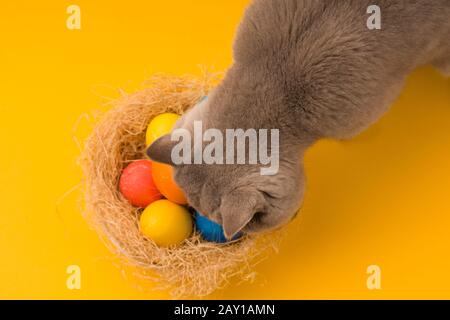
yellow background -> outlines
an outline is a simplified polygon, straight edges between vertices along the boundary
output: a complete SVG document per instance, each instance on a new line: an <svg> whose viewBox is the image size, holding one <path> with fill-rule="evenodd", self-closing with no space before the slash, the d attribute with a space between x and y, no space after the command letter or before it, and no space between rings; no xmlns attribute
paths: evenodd
<svg viewBox="0 0 450 320"><path fill-rule="evenodd" d="M113 257L81 218L78 206L79 190L62 196L80 181L81 173L76 163L78 149L72 138L74 125L81 114L103 108L105 98L118 96L118 88L133 92L153 72L200 74L200 65L224 71L231 63L231 47L234 31L248 0L98 1L76 0L82 12L82 31L66 29L66 9L70 1L42 1L3 1L0 16L0 298L166 298L165 292L142 292L134 287L133 281L125 279L114 263ZM403 93L390 112L367 132L348 142L322 141L308 152L306 159L308 190L300 217L291 225L278 255L274 255L256 268L260 275L256 283L233 284L210 297L219 298L450 298L450 82L429 67L411 76ZM80 265L82 274L82 289L71 291L66 288L66 267L72 264ZM372 264L381 266L381 290L370 291L366 287L366 267ZM81 119L80 131L87 130Z"/></svg>

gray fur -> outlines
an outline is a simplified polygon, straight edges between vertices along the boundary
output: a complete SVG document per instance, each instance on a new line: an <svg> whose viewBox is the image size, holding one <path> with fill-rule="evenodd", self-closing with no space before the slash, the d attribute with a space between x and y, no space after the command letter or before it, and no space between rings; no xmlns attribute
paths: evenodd
<svg viewBox="0 0 450 320"><path fill-rule="evenodd" d="M177 127L191 128L193 119L201 119L205 128L280 129L280 170L276 176L260 176L258 165L183 165L175 167L175 180L184 190L192 206L224 226L227 237L231 237L241 229L249 233L272 229L284 224L294 217L301 203L304 191L303 154L306 148L321 138L349 138L367 128L385 112L399 93L408 74L419 66L431 63L445 74L450 76L450 0L321 0L255 0L247 10L238 30L234 46L234 63L219 86L211 93L207 102L198 110L194 109L181 119ZM381 6L382 30L370 30L366 27L367 7L372 4ZM152 159L168 162L168 138L157 144L147 151Z"/></svg>

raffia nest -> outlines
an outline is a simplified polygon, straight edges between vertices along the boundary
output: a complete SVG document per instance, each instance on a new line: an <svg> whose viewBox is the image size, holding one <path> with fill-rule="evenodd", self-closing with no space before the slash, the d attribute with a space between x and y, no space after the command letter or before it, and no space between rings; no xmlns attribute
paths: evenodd
<svg viewBox="0 0 450 320"><path fill-rule="evenodd" d="M80 161L84 175L85 206L84 214L90 224L105 241L110 249L119 256L121 261L134 266L138 276L143 279L150 279L153 287L169 291L174 298L204 296L225 285L233 277L237 277L241 280L252 280L255 275L252 267L274 249L275 251L281 237L279 232L261 235L246 236L239 241L227 244L220 244L203 241L196 232L182 244L173 248L162 248L143 236L139 232L138 222L142 209L131 206L122 196L118 189L118 181L123 168L133 160L145 158L145 131L150 120L155 116L164 112L172 112L181 114L191 107L215 85L219 77L215 75L205 75L199 78L158 75L151 78L144 84L144 89L133 94L125 95L113 103L113 107L97 119L92 133L85 142Z"/></svg>

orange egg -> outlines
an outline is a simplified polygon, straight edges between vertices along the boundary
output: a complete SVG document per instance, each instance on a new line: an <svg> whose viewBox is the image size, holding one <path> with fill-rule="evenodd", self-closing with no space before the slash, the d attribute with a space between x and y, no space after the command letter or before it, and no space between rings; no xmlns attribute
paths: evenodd
<svg viewBox="0 0 450 320"><path fill-rule="evenodd" d="M187 204L187 200L182 190L178 186L175 182L173 178L173 168L169 165L164 164L156 162L152 162L152 174L153 180L156 186L161 193L169 200L173 202L178 204L183 205Z"/></svg>

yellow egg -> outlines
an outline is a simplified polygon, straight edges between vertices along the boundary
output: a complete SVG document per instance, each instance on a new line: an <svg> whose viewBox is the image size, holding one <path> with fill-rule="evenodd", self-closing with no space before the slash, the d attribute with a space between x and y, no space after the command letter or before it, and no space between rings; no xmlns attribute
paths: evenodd
<svg viewBox="0 0 450 320"><path fill-rule="evenodd" d="M146 133L146 144L149 145L162 136L171 132L173 127L177 120L181 117L177 114L171 113L163 113L153 118L148 127Z"/></svg>
<svg viewBox="0 0 450 320"><path fill-rule="evenodd" d="M158 200L150 204L143 212L140 218L140 229L142 234L154 241L157 245L165 247L176 245L180 243L191 235L193 228L193 224L191 215L187 209L168 200L162 199L164 200Z"/></svg>

